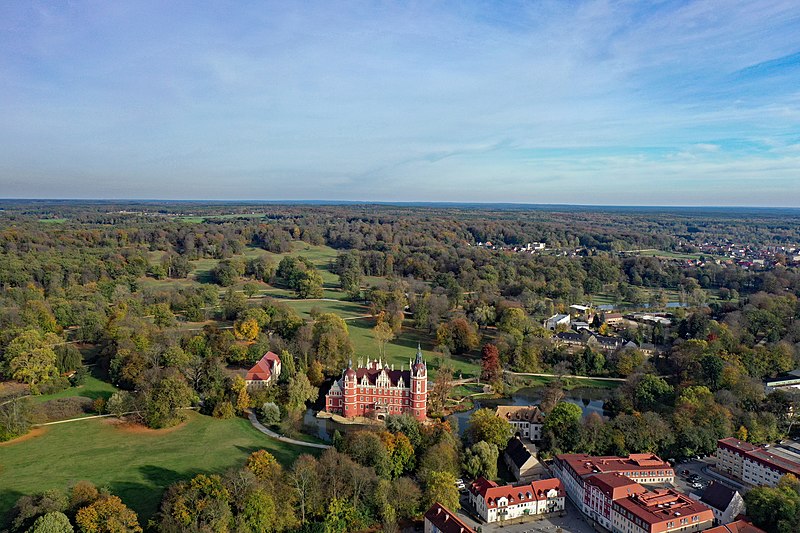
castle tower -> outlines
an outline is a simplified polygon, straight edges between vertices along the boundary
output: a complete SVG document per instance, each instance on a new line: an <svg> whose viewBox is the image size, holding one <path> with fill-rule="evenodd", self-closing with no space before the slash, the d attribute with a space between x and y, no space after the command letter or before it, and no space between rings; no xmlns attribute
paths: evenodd
<svg viewBox="0 0 800 533"><path fill-rule="evenodd" d="M411 414L419 420L425 420L427 409L427 368L422 356L421 346L418 343L418 348L415 360L411 368L411 376L410 381L411 391L410 395L411 405Z"/></svg>
<svg viewBox="0 0 800 533"><path fill-rule="evenodd" d="M352 369L352 359L348 363L348 367L343 374L343 410L342 415L346 418L357 416L356 399L357 399L356 392L357 373Z"/></svg>

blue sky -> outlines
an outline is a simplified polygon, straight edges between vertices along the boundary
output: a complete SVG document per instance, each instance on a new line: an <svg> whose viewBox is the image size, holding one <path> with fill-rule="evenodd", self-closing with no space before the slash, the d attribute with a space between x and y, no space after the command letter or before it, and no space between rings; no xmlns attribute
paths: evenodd
<svg viewBox="0 0 800 533"><path fill-rule="evenodd" d="M800 205L800 1L788 1L470 2L137 2L3 2L0 6L0 197L235 199L316 199L386 201L467 201L641 205Z"/></svg>

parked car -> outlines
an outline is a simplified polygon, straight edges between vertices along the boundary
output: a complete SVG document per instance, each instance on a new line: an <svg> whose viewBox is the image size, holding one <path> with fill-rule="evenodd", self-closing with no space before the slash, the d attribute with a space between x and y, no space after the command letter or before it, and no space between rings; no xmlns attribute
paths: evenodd
<svg viewBox="0 0 800 533"><path fill-rule="evenodd" d="M689 470L685 469L681 471L681 475L686 476L688 476L690 474Z"/></svg>

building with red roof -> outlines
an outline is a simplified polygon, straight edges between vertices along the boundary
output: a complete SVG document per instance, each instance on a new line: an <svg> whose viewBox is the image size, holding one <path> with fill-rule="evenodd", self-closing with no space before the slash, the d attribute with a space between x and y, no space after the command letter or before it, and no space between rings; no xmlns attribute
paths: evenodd
<svg viewBox="0 0 800 533"><path fill-rule="evenodd" d="M273 352L269 351L248 371L245 380L248 388L256 388L265 386L273 381L278 379L281 371L281 361L279 356Z"/></svg>
<svg viewBox="0 0 800 533"><path fill-rule="evenodd" d="M480 517L487 523L552 512L563 511L565 504L565 492L561 481L555 478L534 481L528 484L515 486L511 485L500 486L490 480L480 477L469 485L469 497L471 503Z"/></svg>
<svg viewBox="0 0 800 533"><path fill-rule="evenodd" d="M686 495L672 489L660 489L652 491L648 491L615 500L612 505L612 531L630 533L670 533L676 531L683 533L690 533L705 530L713 526L714 516L712 511L705 505L690 498Z"/></svg>
<svg viewBox="0 0 800 533"><path fill-rule="evenodd" d="M621 473L600 473L588 477L585 481L584 500L583 499L584 512L606 529L611 530L612 526L612 505L615 500L633 495L644 493L647 489Z"/></svg>
<svg viewBox="0 0 800 533"><path fill-rule="evenodd" d="M475 533L475 531L467 525L455 514L437 502L424 514L424 533Z"/></svg>
<svg viewBox="0 0 800 533"><path fill-rule="evenodd" d="M422 356L421 348L418 349L415 362L409 361L409 369L396 370L379 360L369 361L363 366L359 365L356 369L352 368L352 361L344 371L340 379L334 382L326 396L326 412L339 414L347 418L375 415L379 420L390 414L410 414L419 420L425 420L427 412L427 368Z"/></svg>
<svg viewBox="0 0 800 533"><path fill-rule="evenodd" d="M783 475L790 474L800 478L800 446L796 443L787 443L774 446L767 445L757 446L732 437L719 439L716 455L717 469L730 476L751 486L765 485L774 487Z"/></svg>
<svg viewBox="0 0 800 533"><path fill-rule="evenodd" d="M736 521L706 530L706 533L766 533L765 531L744 520L736 520Z"/></svg>
<svg viewBox="0 0 800 533"><path fill-rule="evenodd" d="M577 505L581 505L585 500L585 480L591 476L604 473L621 473L637 483L672 483L674 479L674 471L671 465L655 455L647 453L631 454L627 457L609 456L592 456L585 454L562 454L555 457L553 464L553 472L563 483L568 493ZM582 512L589 514L588 508L584 507Z"/></svg>

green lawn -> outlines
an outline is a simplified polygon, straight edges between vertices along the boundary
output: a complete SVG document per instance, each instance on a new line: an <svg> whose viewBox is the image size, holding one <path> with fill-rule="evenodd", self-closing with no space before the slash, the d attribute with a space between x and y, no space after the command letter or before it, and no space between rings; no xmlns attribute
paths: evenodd
<svg viewBox="0 0 800 533"><path fill-rule="evenodd" d="M589 378L585 379L563 378L564 389L569 390L576 388L586 388L615 389L623 383L618 382L599 380ZM520 388L533 387L542 387L547 385L556 379L555 377L533 376L518 376L517 378Z"/></svg>
<svg viewBox="0 0 800 533"><path fill-rule="evenodd" d="M65 390L53 394L34 396L33 401L40 403L55 399L78 396L89 398L93 400L99 397L103 397L107 399L118 389L110 383L101 380L93 376L89 375L86 379L84 385L77 387L71 387Z"/></svg>
<svg viewBox="0 0 800 533"><path fill-rule="evenodd" d="M439 365L443 360L441 354L433 351L436 340L409 326L411 321L407 321L399 336L386 345L386 361L397 369L403 364L408 368L408 360L416 355L418 343L420 343L422 348L424 357L428 363L429 376L433 377ZM375 321L370 318L351 320L347 321L348 328L353 345L356 359L361 358L377 359L379 355L379 348L372 335L371 330L374 326ZM478 359L461 355L463 356L452 356L448 362L455 368L456 378L460 370L465 378L477 375L479 368Z"/></svg>
<svg viewBox="0 0 800 533"><path fill-rule="evenodd" d="M310 318L310 311L316 308L322 313L333 313L343 318L363 316L370 313L369 307L354 302L342 301L299 300L281 300L281 302L287 304L295 310L304 318Z"/></svg>
<svg viewBox="0 0 800 533"><path fill-rule="evenodd" d="M25 440L0 445L0 517L5 517L19 496L53 488L63 488L79 480L87 479L100 486L106 486L139 514L142 524L156 512L164 489L178 480L189 478L199 473L221 473L232 467L240 467L251 452L264 448L285 465L290 465L300 453L313 453L314 449L296 447L274 441L256 430L244 419L219 420L191 412L188 423L180 427L158 431L131 431L111 425L108 419L95 419L46 427L45 434Z"/></svg>

